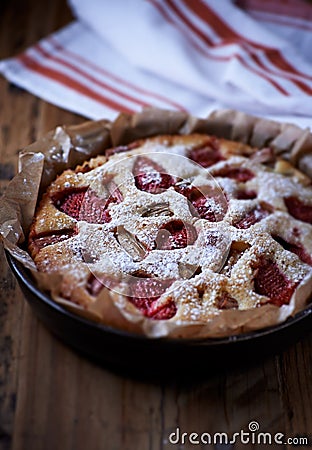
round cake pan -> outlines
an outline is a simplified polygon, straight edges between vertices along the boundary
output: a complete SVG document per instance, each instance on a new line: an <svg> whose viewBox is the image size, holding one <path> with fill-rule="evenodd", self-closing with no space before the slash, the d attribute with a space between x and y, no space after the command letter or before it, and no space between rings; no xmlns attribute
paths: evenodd
<svg viewBox="0 0 312 450"><path fill-rule="evenodd" d="M85 356L106 367L125 374L132 374L144 376L175 376L204 375L221 368L228 369L239 364L249 364L274 353L280 352L299 339L311 329L312 321L312 304L283 323L276 326L230 337L214 339L187 339L151 338L126 332L88 320L74 314L52 300L48 294L39 290L29 271L6 251L8 262L16 278L27 301L37 316L46 327L66 344Z"/></svg>

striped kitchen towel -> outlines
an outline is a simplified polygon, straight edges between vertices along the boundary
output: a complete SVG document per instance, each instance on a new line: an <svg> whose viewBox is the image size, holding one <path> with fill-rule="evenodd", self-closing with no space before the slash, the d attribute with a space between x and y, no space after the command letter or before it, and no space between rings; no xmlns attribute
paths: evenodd
<svg viewBox="0 0 312 450"><path fill-rule="evenodd" d="M171 109L185 110L197 116L205 116L213 109L224 107L234 108L259 115L291 121L306 126L310 126L312 114L312 21L312 3L303 0L188 0L69 0L77 20L18 55L0 62L0 71L11 81L50 102L90 118L115 118L119 111L133 112L149 106Z"/></svg>

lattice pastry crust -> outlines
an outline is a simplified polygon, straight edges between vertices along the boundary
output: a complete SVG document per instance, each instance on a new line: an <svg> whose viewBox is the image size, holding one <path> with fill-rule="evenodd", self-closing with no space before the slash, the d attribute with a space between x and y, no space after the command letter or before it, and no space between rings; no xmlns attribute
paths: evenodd
<svg viewBox="0 0 312 450"><path fill-rule="evenodd" d="M129 145L108 150L105 156L99 156L72 170L66 170L50 186L42 199L35 216L29 237L29 250L40 272L54 273L60 270L63 274L59 297L90 311L104 291L128 321L142 316L151 321L170 322L182 325L207 323L225 310L249 310L268 304L280 307L289 304L302 283L312 276L312 193L311 180L285 161L277 160L270 148L257 149L240 143L202 134L193 134L186 136L159 136L138 141ZM108 312L101 320L114 325L114 320Z"/></svg>

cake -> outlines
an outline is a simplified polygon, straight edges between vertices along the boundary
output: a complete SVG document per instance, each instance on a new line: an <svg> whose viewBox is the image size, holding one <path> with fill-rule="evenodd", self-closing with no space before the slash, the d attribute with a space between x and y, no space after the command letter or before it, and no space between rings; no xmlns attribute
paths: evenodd
<svg viewBox="0 0 312 450"><path fill-rule="evenodd" d="M176 328L208 326L215 319L231 311L232 317L237 317L247 311L258 310L257 314L266 314L268 304L279 311L291 304L299 294L301 304L308 302L310 291L300 289L312 276L312 188L310 178L284 160L277 157L270 147L257 148L238 142L198 133L187 135L160 135L135 141L130 144L107 149L105 153L59 175L49 186L38 205L29 235L28 248L39 272L50 274L62 273L58 296L65 302L91 312L100 299L108 304L99 320L105 324L128 328L125 324L142 322L149 328L167 326ZM121 320L108 310L113 307L120 314Z"/></svg>

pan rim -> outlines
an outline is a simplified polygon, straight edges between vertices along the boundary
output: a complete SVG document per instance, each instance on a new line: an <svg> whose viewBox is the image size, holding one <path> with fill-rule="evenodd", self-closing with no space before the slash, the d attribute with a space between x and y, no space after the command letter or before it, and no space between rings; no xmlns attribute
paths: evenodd
<svg viewBox="0 0 312 450"><path fill-rule="evenodd" d="M285 321L276 325L244 333L218 338L170 338L166 337L152 338L142 334L138 334L109 326L80 316L70 311L53 300L48 293L41 290L36 286L36 282L31 277L30 271L23 266L8 250L5 250L6 257L10 268L18 280L34 295L59 314L64 315L69 319L73 320L82 325L96 329L104 334L109 334L139 342L156 342L160 345L184 347L187 346L198 346L217 347L225 345L234 344L250 341L267 336L274 333L291 327L312 314L312 302L308 304L305 308L289 318Z"/></svg>

